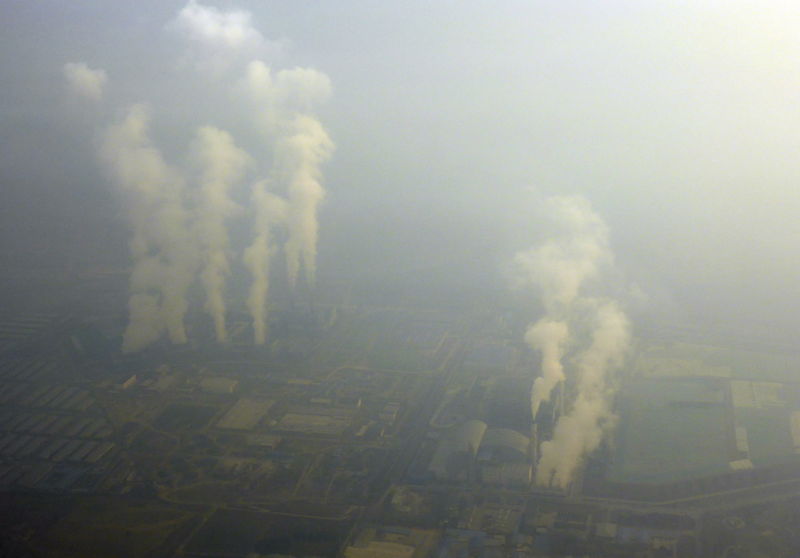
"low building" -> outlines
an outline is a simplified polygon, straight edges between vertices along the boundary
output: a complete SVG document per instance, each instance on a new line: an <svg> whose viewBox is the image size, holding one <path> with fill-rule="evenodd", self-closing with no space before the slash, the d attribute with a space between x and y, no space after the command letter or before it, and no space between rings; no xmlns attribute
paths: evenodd
<svg viewBox="0 0 800 558"><path fill-rule="evenodd" d="M472 475L474 460L484 435L487 429L486 423L478 420L469 420L448 430L439 442L428 467L429 471L439 480L452 481L464 481L469 479Z"/></svg>
<svg viewBox="0 0 800 558"><path fill-rule="evenodd" d="M274 403L272 400L252 398L245 397L238 400L221 418L216 424L216 428L236 430L250 430L256 426L270 410Z"/></svg>
<svg viewBox="0 0 800 558"><path fill-rule="evenodd" d="M230 394L235 392L239 384L238 380L224 377L205 377L200 382L200 387L203 392L213 394Z"/></svg>

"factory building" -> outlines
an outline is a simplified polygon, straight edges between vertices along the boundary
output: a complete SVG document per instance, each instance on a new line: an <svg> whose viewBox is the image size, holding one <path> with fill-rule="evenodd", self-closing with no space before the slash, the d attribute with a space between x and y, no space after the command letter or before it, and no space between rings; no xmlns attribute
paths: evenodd
<svg viewBox="0 0 800 558"><path fill-rule="evenodd" d="M201 379L200 384L200 388L204 393L213 394L229 394L234 393L237 389L239 384L238 380L224 377L206 377Z"/></svg>
<svg viewBox="0 0 800 558"><path fill-rule="evenodd" d="M486 431L480 445L477 458L479 462L527 462L527 458L529 449L530 442L529 438L514 430L503 428L491 428Z"/></svg>
<svg viewBox="0 0 800 558"><path fill-rule="evenodd" d="M263 418L267 414L274 403L272 400L261 399L245 397L238 400L221 418L216 425L217 428L235 430L252 430Z"/></svg>
<svg viewBox="0 0 800 558"><path fill-rule="evenodd" d="M522 488L528 487L531 481L532 471L528 458L530 441L526 436L514 430L504 428L490 429L485 422L477 420L468 420L448 430L439 441L428 468L429 473L436 479L441 481L460 482L479 480L483 483L496 486Z"/></svg>
<svg viewBox="0 0 800 558"><path fill-rule="evenodd" d="M440 441L433 455L428 469L437 480L450 481L465 481L473 478L474 461L487 427L485 422L477 420L468 420L446 432Z"/></svg>

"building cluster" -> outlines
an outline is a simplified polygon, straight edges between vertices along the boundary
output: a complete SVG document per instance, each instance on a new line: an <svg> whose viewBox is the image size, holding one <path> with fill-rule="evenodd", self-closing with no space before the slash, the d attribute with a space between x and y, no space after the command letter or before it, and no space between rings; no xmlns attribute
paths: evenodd
<svg viewBox="0 0 800 558"><path fill-rule="evenodd" d="M0 480L0 487L7 489L91 489L99 484L115 454L116 444L112 437L113 428L99 408L91 392L82 383L62 383L70 380L69 371L56 361L43 358L13 357L0 361Z"/></svg>
<svg viewBox="0 0 800 558"><path fill-rule="evenodd" d="M614 439L593 454L568 492L533 485L537 446L549 438L569 395L558 388L531 421L529 398L535 359L498 333L435 316L428 321L416 312L370 308L333 312L330 324L278 314L286 329L277 345L257 350L238 343L171 348L157 347L138 355L120 355L100 330L81 323L0 322L0 488L27 494L128 494L185 513L202 510L185 522L184 554L239 556L261 554L399 558L601 556L628 558L682 558L700 555L703 514L659 507L662 501L703 497L730 490L745 492L759 483L789 485L798 479L793 453L800 447L800 388L787 382L712 379L639 382L632 393L622 392L621 418L639 417L636 430L621 424ZM653 443L642 435L649 423L666 429L656 418L674 416L711 416L731 434L717 444L726 450L715 474L680 479L655 477L644 450L625 455L620 446ZM783 439L791 454L785 461L763 465L766 445L757 428L773 418L785 427ZM624 474L610 478L614 458Z"/></svg>

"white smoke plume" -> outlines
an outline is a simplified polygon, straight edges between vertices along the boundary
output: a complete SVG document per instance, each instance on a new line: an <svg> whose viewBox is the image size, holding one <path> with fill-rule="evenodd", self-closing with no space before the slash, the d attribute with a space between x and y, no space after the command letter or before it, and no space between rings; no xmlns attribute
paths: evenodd
<svg viewBox="0 0 800 558"><path fill-rule="evenodd" d="M253 186L252 202L255 208L254 239L252 243L245 251L243 259L252 276L252 282L247 302L253 320L254 342L259 345L263 345L266 341L267 335L267 305L270 274L270 263L276 249L273 238L273 229L284 225L286 221L287 205L285 200L268 192L265 181L260 181Z"/></svg>
<svg viewBox="0 0 800 558"><path fill-rule="evenodd" d="M307 282L313 285L315 280L318 231L318 208L325 195L325 191L321 183L320 165L330 157L333 150L333 143L324 129L315 118L305 115L299 115L294 118L291 134L279 141L275 164L278 169L278 175L282 177L288 185L289 202L287 223L289 235L285 248L289 281L292 286L296 284L302 264Z"/></svg>
<svg viewBox="0 0 800 558"><path fill-rule="evenodd" d="M130 245L134 268L131 276L130 321L123 338L123 351L130 352L140 350L158 338L165 329L172 343L185 343L187 339L184 324L184 317L188 307L187 292L192 282L196 265L196 252L189 230L188 216L184 206L185 183L180 173L165 163L160 152L152 144L148 134L149 112L143 104L130 107L122 121L109 127L100 145L100 156L114 180L125 196L133 236Z"/></svg>
<svg viewBox="0 0 800 558"><path fill-rule="evenodd" d="M226 132L210 126L199 128L192 146L192 159L199 170L200 198L196 214L196 226L203 264L201 279L206 295L205 308L213 318L216 338L220 342L227 341L225 291L226 278L230 271L228 258L229 244L226 220L235 213L237 206L229 197L230 188L241 179L247 166L252 165L249 155L235 145L232 137Z"/></svg>
<svg viewBox="0 0 800 558"><path fill-rule="evenodd" d="M545 214L554 229L554 234L541 245L518 254L515 260L522 282L538 288L546 314L539 322L531 325L524 338L531 348L540 352L542 375L535 380L531 394L531 407L532 417L536 417L541 404L549 400L553 390L564 378L562 360L569 337L568 320L582 285L586 280L597 274L600 263L609 256L606 226L585 198L574 196L549 198L545 204Z"/></svg>
<svg viewBox="0 0 800 558"><path fill-rule="evenodd" d="M168 28L177 32L187 41L188 47L184 55L185 61L189 61L198 70L216 76L221 74L235 63L255 58L272 57L280 54L284 48L283 42L267 40L254 26L251 12L244 10L235 10L225 11L190 0L169 24Z"/></svg>
<svg viewBox="0 0 800 558"><path fill-rule="evenodd" d="M254 61L248 65L246 76L239 86L257 111L259 129L274 153L272 176L277 186L285 191L288 199L287 218L288 238L285 250L290 285L296 285L302 267L307 281L312 284L315 280L318 231L318 208L325 196L322 180L321 165L331 157L334 145L324 128L312 113L313 107L328 98L331 89L330 81L325 75L313 69L297 68L279 71L274 77L264 62Z"/></svg>
<svg viewBox="0 0 800 558"><path fill-rule="evenodd" d="M541 403L549 400L551 394L557 385L565 380L564 371L562 361L569 335L568 323L562 321L558 321L548 318L543 318L528 328L525 335L525 341L532 348L541 352L541 376L537 377L533 384L531 394L531 412L534 419L537 415Z"/></svg>
<svg viewBox="0 0 800 558"><path fill-rule="evenodd" d="M105 71L101 69L92 69L84 62L79 62L75 63L67 63L62 67L62 71L67 83L68 88L72 94L94 101L98 101L102 100L107 80L107 76Z"/></svg>
<svg viewBox="0 0 800 558"><path fill-rule="evenodd" d="M327 75L310 68L285 69L275 73L261 60L282 50L282 41L268 41L254 26L251 14L243 10L222 10L189 0L167 27L182 38L186 49L183 57L204 77L222 78L228 69L247 67L246 76L237 88L246 94L248 102L235 105L244 109L243 119L255 125L262 141L257 162L238 146L230 134L212 126L199 127L190 148L190 175L168 165L149 137L149 110L143 105L133 105L122 120L108 127L100 142L99 157L124 195L132 234L130 245L133 267L130 278L129 323L123 337L124 352L139 351L166 334L173 343L187 342L184 320L188 307L187 294L198 274L205 293L205 308L213 320L217 340L226 341L226 283L233 264L243 261L253 279L247 303L253 318L255 343L266 342L270 260L279 249L275 238L286 238L284 248L290 282L294 286L302 270L309 284L315 281L318 232L317 212L325 195L320 167L332 154L333 142L314 115L314 108L330 95L331 85ZM256 182L251 193L254 237L241 259L234 254L227 229L233 217L244 214L234 202L236 185L252 170L267 178ZM62 68L69 87L76 95L101 100L106 81L105 71L91 69L84 63L68 63ZM202 82L213 102L221 91L230 91L230 86L219 78ZM222 108L214 116L222 117L230 113ZM287 232L280 237L273 234L279 227ZM196 191L186 188L188 175ZM276 191L268 193L267 184Z"/></svg>
<svg viewBox="0 0 800 558"><path fill-rule="evenodd" d="M592 338L590 346L577 358L577 397L568 413L559 418L552 439L541 444L536 476L537 484L566 488L572 481L584 458L598 447L606 432L615 422L611 407L614 386L610 374L622 364L630 342L629 322L626 316L613 301L587 301L594 311Z"/></svg>
<svg viewBox="0 0 800 558"><path fill-rule="evenodd" d="M598 447L608 427L613 423L611 409L613 389L610 373L621 364L629 343L629 328L626 316L613 301L590 298L583 294L587 281L597 277L605 266L610 268L613 259L609 248L607 227L584 197L549 197L544 207L553 232L541 245L517 255L516 263L524 282L539 288L545 316L529 327L525 335L526 344L541 354L541 374L533 383L531 394L531 410L534 420L542 403L548 401L557 386L567 381L576 388L576 395L566 414L559 417L552 440L541 443L535 482L543 485L568 486L586 455ZM576 333L588 329L590 345L583 349ZM567 353L576 355L565 367Z"/></svg>
<svg viewBox="0 0 800 558"><path fill-rule="evenodd" d="M263 61L253 60L247 66L245 76L236 87L239 93L252 108L259 131L270 145L284 133L296 114L312 114L315 106L324 102L329 98L332 88L330 80L325 74L312 68L295 68L281 70L274 74Z"/></svg>

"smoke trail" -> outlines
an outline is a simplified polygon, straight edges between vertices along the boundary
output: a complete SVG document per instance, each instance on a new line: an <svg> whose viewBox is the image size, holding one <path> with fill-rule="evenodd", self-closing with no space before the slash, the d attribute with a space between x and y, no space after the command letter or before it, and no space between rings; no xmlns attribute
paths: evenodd
<svg viewBox="0 0 800 558"><path fill-rule="evenodd" d="M613 425L614 419L611 409L611 399L613 395L613 384L608 375L622 363L630 341L629 324L625 315L613 301L589 301L595 312L591 344L579 357L577 368L578 376L578 395L568 414L559 418L552 440L541 443L541 454L536 473L536 484L551 485L566 488L571 482L584 457L598 447L607 429Z"/></svg>
<svg viewBox="0 0 800 558"><path fill-rule="evenodd" d="M209 126L199 128L192 146L192 155L196 165L200 170L200 201L197 211L196 225L204 263L200 278L206 293L205 309L213 317L217 341L224 342L227 338L225 318L226 308L224 296L226 277L229 273L228 253L229 245L226 221L234 212L237 207L229 198L229 190L242 176L245 169L250 163L250 157L236 146L231 136L226 132Z"/></svg>
<svg viewBox="0 0 800 558"><path fill-rule="evenodd" d="M286 201L268 192L264 180L254 184L252 198L256 213L254 223L254 241L245 251L243 259L253 278L247 303L253 319L254 343L261 345L265 343L267 335L267 302L270 274L270 262L275 250L272 234L273 228L284 224L286 219Z"/></svg>
<svg viewBox="0 0 800 558"><path fill-rule="evenodd" d="M132 105L122 121L109 127L100 145L100 157L107 167L113 179L126 196L133 236L130 245L134 268L130 280L130 320L123 338L123 351L130 352L140 350L157 339L165 329L172 343L186 343L184 319L187 308L186 294L194 275L196 253L188 229L188 220L183 204L184 181L180 173L166 164L160 153L152 144L148 135L149 111L142 105Z"/></svg>
<svg viewBox="0 0 800 558"><path fill-rule="evenodd" d="M542 245L518 254L515 259L522 281L539 289L546 316L528 328L525 339L531 348L541 353L541 376L534 381L531 394L531 417L536 418L540 404L549 400L553 390L565 378L561 361L569 338L568 320L582 285L586 280L597 274L599 264L608 257L607 228L584 197L572 196L568 197L553 197L546 200L544 210L554 232Z"/></svg>

